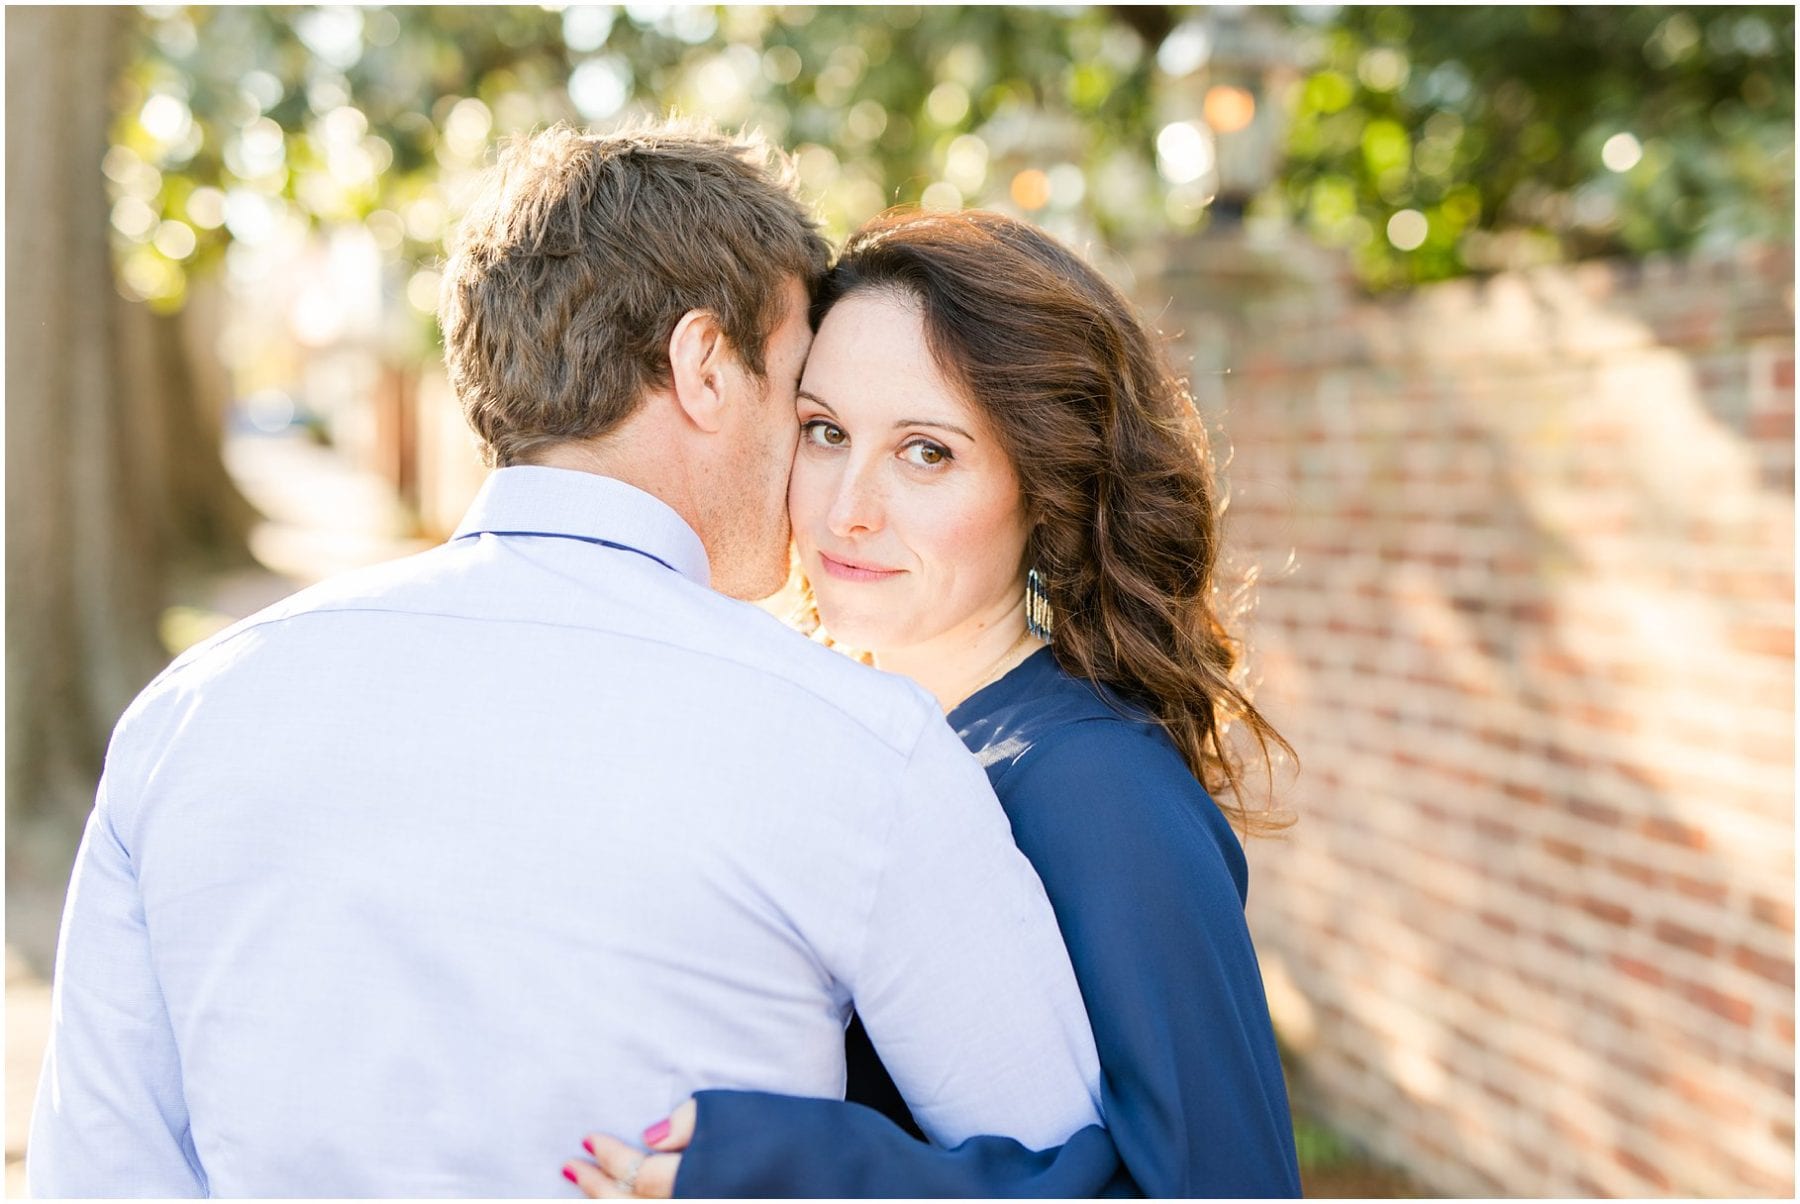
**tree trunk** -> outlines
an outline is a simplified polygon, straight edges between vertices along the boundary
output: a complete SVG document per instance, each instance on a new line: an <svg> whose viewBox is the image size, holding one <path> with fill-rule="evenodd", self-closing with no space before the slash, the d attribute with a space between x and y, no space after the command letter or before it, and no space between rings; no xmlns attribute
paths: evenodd
<svg viewBox="0 0 1800 1204"><path fill-rule="evenodd" d="M128 702L167 659L157 635L170 567L198 549L222 559L240 559L250 511L223 472L217 416L196 407L204 394L186 358L179 319L158 317L120 297L114 284L107 198L101 168L130 8L32 7L6 11L6 505L6 699L9 892L62 890L75 836L91 804L107 735Z"/></svg>
<svg viewBox="0 0 1800 1204"><path fill-rule="evenodd" d="M154 521L157 562L178 574L251 564L246 537L257 515L224 468L221 445L231 382L216 347L224 305L222 285L215 279L189 278L186 306L177 314L159 315L143 305L118 297L120 350L139 442L134 453Z"/></svg>

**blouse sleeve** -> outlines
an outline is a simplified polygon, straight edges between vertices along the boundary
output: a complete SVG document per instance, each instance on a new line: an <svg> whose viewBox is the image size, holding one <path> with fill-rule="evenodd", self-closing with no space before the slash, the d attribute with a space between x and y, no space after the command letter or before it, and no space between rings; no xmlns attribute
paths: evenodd
<svg viewBox="0 0 1800 1204"><path fill-rule="evenodd" d="M1025 776L1006 784L1015 838L1040 875L1059 921L1092 1023L1102 1066L1102 1111L1121 1159L1143 1194L1155 1197L1297 1197L1301 1191L1287 1092L1257 961L1244 913L1246 871L1241 847L1224 817L1166 739L1146 728L1097 719L1065 728L1040 741L1009 773Z"/></svg>
<svg viewBox="0 0 1800 1204"><path fill-rule="evenodd" d="M1086 1127L1060 1147L1036 1152L1001 1137L975 1137L948 1151L918 1142L875 1111L845 1102L737 1092L701 1092L698 1125L675 1185L676 1196L1080 1197L1100 1195L1298 1197L1300 1188L1287 1095L1244 911L1244 861L1234 834L1170 745L1140 728L1097 719L1051 732L1020 759L1001 788L1018 844L1040 875L1059 922L1093 1027L1101 1063L1104 1128Z"/></svg>

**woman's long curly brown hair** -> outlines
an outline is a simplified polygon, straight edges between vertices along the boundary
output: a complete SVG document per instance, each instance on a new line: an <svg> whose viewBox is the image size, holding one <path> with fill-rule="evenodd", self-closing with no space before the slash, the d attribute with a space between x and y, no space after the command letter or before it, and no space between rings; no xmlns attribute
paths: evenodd
<svg viewBox="0 0 1800 1204"><path fill-rule="evenodd" d="M889 289L921 304L927 341L940 370L982 411L1011 455L1033 524L1026 555L1047 587L1054 619L1052 652L1067 673L1101 684L1157 718L1220 807L1244 834L1277 830L1292 821L1269 808L1246 807L1243 759L1225 738L1228 726L1240 722L1253 739L1272 788L1273 750L1293 751L1254 706L1237 679L1243 649L1222 623L1214 602L1220 518L1207 435L1184 383L1170 370L1156 340L1123 295L1081 259L1036 227L996 213L892 211L852 234L813 305L814 327L837 301L862 290Z"/></svg>

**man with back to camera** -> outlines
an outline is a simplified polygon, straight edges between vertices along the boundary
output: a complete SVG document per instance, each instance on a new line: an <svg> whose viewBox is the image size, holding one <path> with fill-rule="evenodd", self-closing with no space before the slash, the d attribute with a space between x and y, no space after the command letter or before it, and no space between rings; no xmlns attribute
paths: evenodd
<svg viewBox="0 0 1800 1204"><path fill-rule="evenodd" d="M786 477L797 437L793 395L811 339L806 310L827 255L777 153L697 128L663 125L599 137L557 128L509 148L462 226L446 270L441 315L451 381L494 471L448 544L320 584L190 649L148 686L119 722L71 884L57 959L53 1029L30 1138L28 1175L35 1196L540 1196L574 1191L557 1176L571 1143L590 1130L634 1131L704 1086L841 1095L844 1017L854 1003L927 1133L944 1143L996 1132L1042 1149L1097 1120L1098 1068L1083 1007L1048 903L979 770L923 690L813 644L739 599L767 596L787 574Z"/></svg>

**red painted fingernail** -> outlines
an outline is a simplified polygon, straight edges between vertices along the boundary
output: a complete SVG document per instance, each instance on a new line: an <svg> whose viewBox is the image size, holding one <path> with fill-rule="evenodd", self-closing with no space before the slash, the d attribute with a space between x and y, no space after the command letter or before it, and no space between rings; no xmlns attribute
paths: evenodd
<svg viewBox="0 0 1800 1204"><path fill-rule="evenodd" d="M573 1169L569 1166L565 1165L562 1169L563 1176L572 1183L579 1183L578 1177Z"/></svg>
<svg viewBox="0 0 1800 1204"><path fill-rule="evenodd" d="M596 1152L591 1138L584 1138L582 1143L583 1147L592 1155Z"/></svg>
<svg viewBox="0 0 1800 1204"><path fill-rule="evenodd" d="M665 1119L645 1130L643 1136L646 1144L654 1146L666 1138L669 1134L671 1127L670 1120Z"/></svg>

